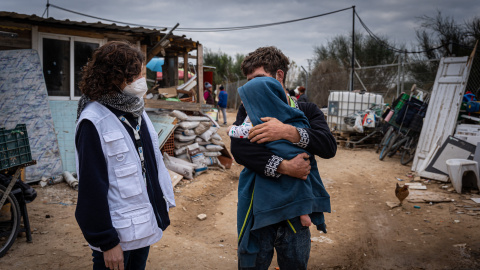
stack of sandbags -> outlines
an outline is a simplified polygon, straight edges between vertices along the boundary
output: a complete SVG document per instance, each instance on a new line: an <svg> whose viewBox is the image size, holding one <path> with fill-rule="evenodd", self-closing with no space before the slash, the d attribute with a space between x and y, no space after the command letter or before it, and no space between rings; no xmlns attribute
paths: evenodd
<svg viewBox="0 0 480 270"><path fill-rule="evenodd" d="M174 133L174 143L175 147L174 154L176 158L182 159L196 164L198 166L195 170L196 175L206 171L207 168L216 169L225 169L218 159L222 150L225 146L220 136L217 132L219 128L218 127L214 127L212 121L207 116L189 116L182 112L177 110L175 110L169 115L178 118L178 126Z"/></svg>

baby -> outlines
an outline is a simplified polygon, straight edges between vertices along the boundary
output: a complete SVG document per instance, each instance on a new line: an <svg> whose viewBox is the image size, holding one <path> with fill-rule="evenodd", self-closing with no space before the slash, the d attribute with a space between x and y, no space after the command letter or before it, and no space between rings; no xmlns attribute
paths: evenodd
<svg viewBox="0 0 480 270"><path fill-rule="evenodd" d="M228 133L229 136L235 138L243 138L248 139L249 132L250 130L253 126L248 116L249 115L247 115L243 123L239 126L232 125L229 130ZM305 227L311 226L312 223L310 217L306 214L307 215L302 215L301 214L300 219L302 226L307 226Z"/></svg>

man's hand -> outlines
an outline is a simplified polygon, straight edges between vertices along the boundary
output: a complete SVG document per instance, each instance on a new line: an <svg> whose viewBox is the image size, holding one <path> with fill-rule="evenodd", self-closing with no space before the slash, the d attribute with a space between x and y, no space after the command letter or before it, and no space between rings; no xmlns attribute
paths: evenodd
<svg viewBox="0 0 480 270"><path fill-rule="evenodd" d="M283 174L287 175L304 180L306 180L310 172L311 167L310 164L309 155L306 153L302 153L290 160L283 160L277 168L277 172Z"/></svg>
<svg viewBox="0 0 480 270"><path fill-rule="evenodd" d="M106 267L112 270L124 270L124 264L123 251L119 243L118 245L111 249L107 251L103 252L105 264Z"/></svg>
<svg viewBox="0 0 480 270"><path fill-rule="evenodd" d="M264 123L255 126L250 130L248 139L252 142L262 143L274 141L282 139L288 140L293 143L296 143L300 141L300 135L295 127L287 124L284 124L275 118L269 117L260 118Z"/></svg>

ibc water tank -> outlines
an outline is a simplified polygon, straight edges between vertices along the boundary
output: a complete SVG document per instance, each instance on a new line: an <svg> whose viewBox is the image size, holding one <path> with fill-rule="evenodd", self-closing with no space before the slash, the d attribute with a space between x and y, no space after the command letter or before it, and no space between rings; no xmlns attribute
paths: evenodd
<svg viewBox="0 0 480 270"><path fill-rule="evenodd" d="M361 93L346 91L330 91L328 102L328 110L327 123L332 131L347 132L354 132L353 127L345 124L344 119L346 116L350 116L359 111L365 111L375 105L383 104L384 100L382 94L369 93L367 92Z"/></svg>

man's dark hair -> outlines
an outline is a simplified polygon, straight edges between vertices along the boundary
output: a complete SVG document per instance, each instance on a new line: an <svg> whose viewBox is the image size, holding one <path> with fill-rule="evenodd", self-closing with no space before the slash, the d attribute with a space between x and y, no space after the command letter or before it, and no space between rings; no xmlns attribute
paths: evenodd
<svg viewBox="0 0 480 270"><path fill-rule="evenodd" d="M122 92L120 88L123 82L130 83L141 73L142 67L142 63L146 61L144 54L130 43L121 41L111 41L102 46L95 51L93 56L83 68L82 73L82 79L78 85L83 94L94 100L106 95L116 92Z"/></svg>
<svg viewBox="0 0 480 270"><path fill-rule="evenodd" d="M224 86L223 85L219 87L220 90L224 90Z"/></svg>
<svg viewBox="0 0 480 270"><path fill-rule="evenodd" d="M289 65L289 59L277 48L273 46L268 47L261 47L250 53L245 57L241 65L241 69L244 75L246 76L251 73L256 69L260 67L264 67L265 71L275 78L276 73L280 68L284 73L283 83L285 83L286 78Z"/></svg>

